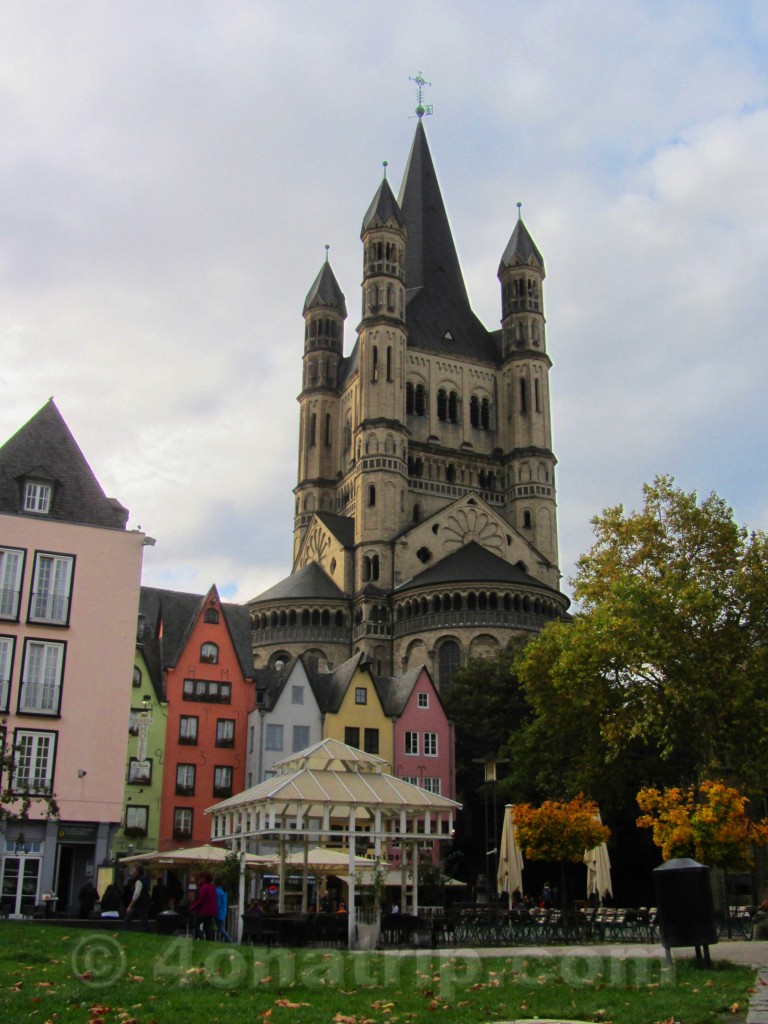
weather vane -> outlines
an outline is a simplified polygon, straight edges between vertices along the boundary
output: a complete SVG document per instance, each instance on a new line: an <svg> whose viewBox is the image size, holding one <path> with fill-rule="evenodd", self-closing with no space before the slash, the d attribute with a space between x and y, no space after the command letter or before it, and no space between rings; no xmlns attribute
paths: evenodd
<svg viewBox="0 0 768 1024"><path fill-rule="evenodd" d="M417 86L417 98L418 104L415 111L417 117L421 119L425 114L430 116L433 112L433 108L431 104L423 105L423 91L425 86L431 86L431 83L425 80L421 71L418 71L415 77L410 76L409 80L414 82Z"/></svg>

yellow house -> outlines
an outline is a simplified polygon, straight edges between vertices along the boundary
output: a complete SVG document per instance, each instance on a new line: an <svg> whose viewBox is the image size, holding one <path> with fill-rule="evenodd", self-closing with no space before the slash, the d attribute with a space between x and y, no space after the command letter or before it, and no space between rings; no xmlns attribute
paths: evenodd
<svg viewBox="0 0 768 1024"><path fill-rule="evenodd" d="M323 715L323 739L336 739L350 746L381 757L387 764L386 772L392 771L393 751L393 722L387 713L368 663L363 662L364 654L360 652L330 673L320 673L315 676L316 695Z"/></svg>

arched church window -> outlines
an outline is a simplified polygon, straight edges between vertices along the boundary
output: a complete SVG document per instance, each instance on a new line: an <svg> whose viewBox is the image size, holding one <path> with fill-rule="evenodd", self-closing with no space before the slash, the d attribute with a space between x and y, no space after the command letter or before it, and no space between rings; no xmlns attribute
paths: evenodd
<svg viewBox="0 0 768 1024"><path fill-rule="evenodd" d="M368 506L373 508L376 504L376 490L375 485L369 485L368 490Z"/></svg>
<svg viewBox="0 0 768 1024"><path fill-rule="evenodd" d="M480 417L480 424L483 429L488 430L490 427L490 402L488 398L483 398L481 402Z"/></svg>
<svg viewBox="0 0 768 1024"><path fill-rule="evenodd" d="M438 677L441 694L445 695L448 691L454 680L460 666L460 651L459 644L453 640L445 640L440 647L438 661Z"/></svg>
<svg viewBox="0 0 768 1024"><path fill-rule="evenodd" d="M448 397L448 421L454 423L458 422L458 396L455 391L451 391Z"/></svg>
<svg viewBox="0 0 768 1024"><path fill-rule="evenodd" d="M527 412L527 387L525 378L520 378L520 412L524 414Z"/></svg>
<svg viewBox="0 0 768 1024"><path fill-rule="evenodd" d="M378 379L378 346L372 346L371 359L371 378L372 382L376 382Z"/></svg>
<svg viewBox="0 0 768 1024"><path fill-rule="evenodd" d="M415 388L414 401L414 409L415 415L424 416L426 411L426 390L424 384L418 383Z"/></svg>
<svg viewBox="0 0 768 1024"><path fill-rule="evenodd" d="M448 416L448 397L445 389L440 388L437 393L437 416L440 421L446 421Z"/></svg>
<svg viewBox="0 0 768 1024"><path fill-rule="evenodd" d="M316 414L312 413L310 417L309 430L309 448L315 447L316 443Z"/></svg>
<svg viewBox="0 0 768 1024"><path fill-rule="evenodd" d="M406 414L414 414L415 408L414 387L413 382L409 381L406 384Z"/></svg>
<svg viewBox="0 0 768 1024"><path fill-rule="evenodd" d="M470 423L472 427L479 427L480 423L480 409L478 396L474 395L470 399Z"/></svg>
<svg viewBox="0 0 768 1024"><path fill-rule="evenodd" d="M534 407L536 412L541 412L540 403L540 385L538 379L534 379Z"/></svg>
<svg viewBox="0 0 768 1024"><path fill-rule="evenodd" d="M325 422L325 443L326 447L329 447L331 443L331 415L326 413Z"/></svg>
<svg viewBox="0 0 768 1024"><path fill-rule="evenodd" d="M526 509L523 512L523 525L522 523L524 529L532 529L532 518L530 510Z"/></svg>

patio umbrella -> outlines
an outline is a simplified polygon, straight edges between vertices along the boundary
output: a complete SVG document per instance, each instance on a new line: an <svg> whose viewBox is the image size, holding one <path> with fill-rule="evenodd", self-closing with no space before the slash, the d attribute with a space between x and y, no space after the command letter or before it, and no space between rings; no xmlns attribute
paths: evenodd
<svg viewBox="0 0 768 1024"><path fill-rule="evenodd" d="M227 855L231 851L224 847L207 844L202 846L170 851L152 851L127 857L121 859L122 864L143 864L147 866L158 868L191 867L201 867L206 864L214 866L223 864ZM246 863L248 867L256 867L272 861L249 853L246 857Z"/></svg>
<svg viewBox="0 0 768 1024"><path fill-rule="evenodd" d="M523 887L522 873L524 866L523 857L516 840L515 829L512 818L512 805L506 805L499 852L499 864L497 878L497 893L507 892L510 906L512 905L512 895L517 889L522 895Z"/></svg>
<svg viewBox="0 0 768 1024"><path fill-rule="evenodd" d="M585 851L583 860L587 868L587 898L596 893L600 900L605 892L612 893L612 885L610 869L610 860L606 844L603 843L593 849ZM596 820L601 821L599 813Z"/></svg>

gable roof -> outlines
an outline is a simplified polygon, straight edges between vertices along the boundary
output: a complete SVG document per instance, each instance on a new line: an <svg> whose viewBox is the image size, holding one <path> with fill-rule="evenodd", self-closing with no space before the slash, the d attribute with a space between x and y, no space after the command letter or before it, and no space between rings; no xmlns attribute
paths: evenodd
<svg viewBox="0 0 768 1024"><path fill-rule="evenodd" d="M382 698L385 713L389 716L399 717L403 712L410 696L422 672L426 670L424 666L419 666L399 676L389 677L380 677L378 680L380 697Z"/></svg>
<svg viewBox="0 0 768 1024"><path fill-rule="evenodd" d="M310 562L266 591L252 599L249 603L282 600L317 598L344 600L344 594L322 568L316 562Z"/></svg>
<svg viewBox="0 0 768 1024"><path fill-rule="evenodd" d="M325 512L316 512L315 514L319 521L324 524L344 548L352 548L355 542L354 531L355 525L354 518L333 513Z"/></svg>
<svg viewBox="0 0 768 1024"><path fill-rule="evenodd" d="M394 593L398 594L426 586L443 585L452 585L464 583L495 583L518 584L554 593L559 593L521 569L492 553L475 541L471 541L396 588Z"/></svg>
<svg viewBox="0 0 768 1024"><path fill-rule="evenodd" d="M106 496L52 398L0 448L0 512L24 514L22 506L23 482L31 478L51 482L53 489L50 511L42 518L91 526L125 530L129 512L117 501Z"/></svg>
<svg viewBox="0 0 768 1024"><path fill-rule="evenodd" d="M321 672L306 664L305 669L311 681L318 704L322 712L338 713L351 681L359 667L363 667L364 652L358 652L353 657L342 663L330 672Z"/></svg>
<svg viewBox="0 0 768 1024"><path fill-rule="evenodd" d="M484 326L471 309L448 219L422 123L419 119L398 200L406 224L407 236L405 269L407 346L421 348L451 356L467 356L488 361L498 361L499 352L495 338Z"/></svg>

